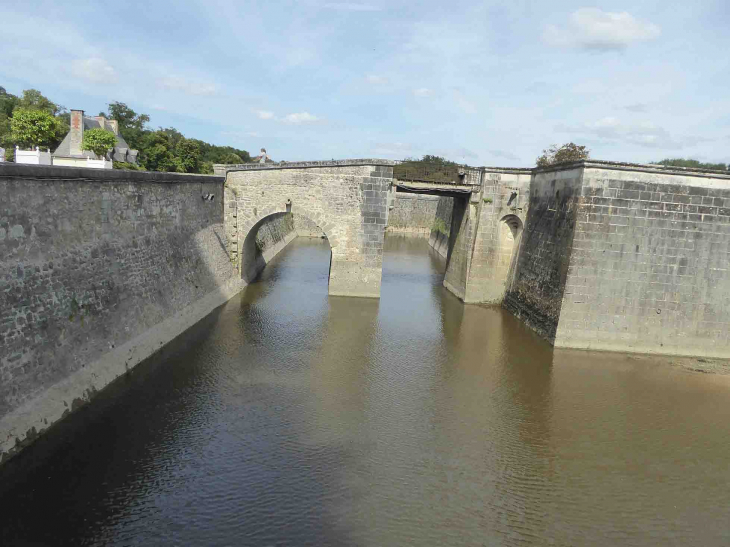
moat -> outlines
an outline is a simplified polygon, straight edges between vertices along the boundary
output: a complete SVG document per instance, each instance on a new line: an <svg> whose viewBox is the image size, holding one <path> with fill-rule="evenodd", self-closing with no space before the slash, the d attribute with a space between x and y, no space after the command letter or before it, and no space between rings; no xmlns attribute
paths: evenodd
<svg viewBox="0 0 730 547"><path fill-rule="evenodd" d="M386 240L380 300L328 296L329 246L322 240L297 238L268 265L259 280L183 335L160 357L139 367L0 470L0 545L15 545L525 545L727 545L730 466L730 377L698 374L667 366L666 360L553 349L518 320L498 307L465 306L442 286L444 260L421 239L388 236Z"/></svg>

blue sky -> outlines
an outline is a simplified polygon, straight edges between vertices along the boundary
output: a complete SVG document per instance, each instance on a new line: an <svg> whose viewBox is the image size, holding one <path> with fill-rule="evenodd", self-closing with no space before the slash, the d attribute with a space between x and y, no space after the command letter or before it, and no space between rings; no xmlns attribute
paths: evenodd
<svg viewBox="0 0 730 547"><path fill-rule="evenodd" d="M564 0L492 2L368 0L347 2L319 0L248 2L228 0L182 0L175 2L2 2L3 26L0 84L13 94L34 87L62 105L96 114L115 99L151 116L152 126L172 126L192 137L255 151L264 146L275 161L364 157L393 158L436 154L473 165L531 166L544 147L570 141L588 145L595 159L642 162L678 156L730 163L730 3L726 0L630 0L590 4Z"/></svg>

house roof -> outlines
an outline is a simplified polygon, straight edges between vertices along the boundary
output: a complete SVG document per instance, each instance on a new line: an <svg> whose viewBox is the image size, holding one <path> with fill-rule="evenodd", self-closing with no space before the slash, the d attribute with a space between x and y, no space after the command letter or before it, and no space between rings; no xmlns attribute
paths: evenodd
<svg viewBox="0 0 730 547"><path fill-rule="evenodd" d="M55 157L82 158L86 157L95 159L96 155L92 152L83 150L81 155L73 155L70 153L71 141L71 131L69 131L61 143L51 155ZM120 134L116 134L116 144L112 152L113 159L120 161L127 161L126 156L129 146ZM101 124L97 119L84 116L83 119L84 130L95 129L102 128ZM114 132L110 124L106 124L103 129ZM136 150L134 155L136 158Z"/></svg>

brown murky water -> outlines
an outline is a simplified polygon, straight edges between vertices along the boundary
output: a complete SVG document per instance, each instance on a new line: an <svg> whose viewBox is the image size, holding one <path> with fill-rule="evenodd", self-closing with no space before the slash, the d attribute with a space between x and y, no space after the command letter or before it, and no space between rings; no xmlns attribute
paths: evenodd
<svg viewBox="0 0 730 547"><path fill-rule="evenodd" d="M665 361L578 352L555 352L501 309L463 305L440 286L444 262L429 250L424 240L390 237L387 242L381 301L327 297L329 250L325 241L297 240L266 268L262 279L192 329L159 362L146 364L0 472L0 545L262 545L571 545L610 546L730 545L730 378L672 369Z"/></svg>

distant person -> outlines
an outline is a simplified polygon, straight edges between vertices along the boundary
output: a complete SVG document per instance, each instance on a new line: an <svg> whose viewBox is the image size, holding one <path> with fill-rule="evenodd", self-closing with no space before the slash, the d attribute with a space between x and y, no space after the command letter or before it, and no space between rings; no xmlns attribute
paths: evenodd
<svg viewBox="0 0 730 547"><path fill-rule="evenodd" d="M259 163L265 163L267 159L269 159L265 148L261 148L260 153L261 151L261 154L259 158Z"/></svg>

